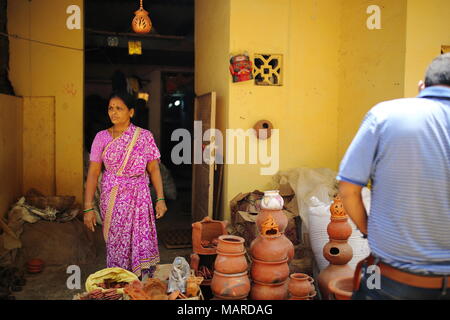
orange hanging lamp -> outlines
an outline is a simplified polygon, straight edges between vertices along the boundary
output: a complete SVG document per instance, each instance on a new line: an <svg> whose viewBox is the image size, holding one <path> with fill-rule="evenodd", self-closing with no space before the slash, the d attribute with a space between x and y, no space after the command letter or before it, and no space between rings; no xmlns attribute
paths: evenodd
<svg viewBox="0 0 450 320"><path fill-rule="evenodd" d="M140 34L144 34L149 33L152 27L152 23L148 15L148 13L143 7L143 0L140 0L140 8L136 11L135 12L135 16L132 21L132 28L134 32Z"/></svg>

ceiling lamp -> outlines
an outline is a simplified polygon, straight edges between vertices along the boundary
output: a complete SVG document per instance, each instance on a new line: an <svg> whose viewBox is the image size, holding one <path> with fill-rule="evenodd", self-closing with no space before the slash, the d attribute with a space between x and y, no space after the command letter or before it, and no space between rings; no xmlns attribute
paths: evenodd
<svg viewBox="0 0 450 320"><path fill-rule="evenodd" d="M133 20L132 21L132 27L134 32L140 34L144 34L149 33L152 27L152 24L150 19L148 16L148 12L144 9L143 8L143 0L140 0L140 6L139 10L135 11L135 16Z"/></svg>

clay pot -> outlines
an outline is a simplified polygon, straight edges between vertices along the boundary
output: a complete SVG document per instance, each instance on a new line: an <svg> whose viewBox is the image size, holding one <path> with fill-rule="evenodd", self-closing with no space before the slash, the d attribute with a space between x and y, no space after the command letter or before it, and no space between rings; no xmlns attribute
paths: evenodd
<svg viewBox="0 0 450 320"><path fill-rule="evenodd" d="M309 293L313 291L313 287L311 281L310 283L310 278L307 274L301 273L294 273L290 275L290 278L288 286L289 293L294 296L301 297L308 296Z"/></svg>
<svg viewBox="0 0 450 320"><path fill-rule="evenodd" d="M353 277L354 271L348 264L342 265L335 265L331 264L321 271L317 279L319 288L321 295L322 299L326 300L330 299L329 283L335 279L343 277Z"/></svg>
<svg viewBox="0 0 450 320"><path fill-rule="evenodd" d="M44 261L40 259L32 259L27 262L27 271L30 273L38 273L42 271L44 265Z"/></svg>
<svg viewBox="0 0 450 320"><path fill-rule="evenodd" d="M256 220L255 220L257 227L258 232L261 233L261 226L265 220L266 221L270 216L270 215L274 218L278 227L280 233L284 233L285 230L288 224L288 218L285 213L281 210L271 210L261 209L260 213L257 216Z"/></svg>
<svg viewBox="0 0 450 320"><path fill-rule="evenodd" d="M190 268L193 270L198 270L200 261L200 258L198 254L194 253L193 252L190 256Z"/></svg>
<svg viewBox="0 0 450 320"><path fill-rule="evenodd" d="M326 259L332 264L339 265L343 265L347 263L352 259L353 255L353 251L351 246L347 242L347 240L335 240L331 239L324 247L323 250L323 254Z"/></svg>
<svg viewBox="0 0 450 320"><path fill-rule="evenodd" d="M246 272L239 273L235 274L226 274L214 271L214 275L211 284L211 289L214 295L217 296L229 298L240 298L249 294L250 290L250 281Z"/></svg>
<svg viewBox="0 0 450 320"><path fill-rule="evenodd" d="M253 280L253 282L250 294L250 299L255 300L286 300L288 292L287 287L288 280L278 283L266 283Z"/></svg>
<svg viewBox="0 0 450 320"><path fill-rule="evenodd" d="M263 198L261 200L261 209L272 210L281 210L283 209L284 201L280 194L278 190L271 190L269 191L265 191L264 194Z"/></svg>
<svg viewBox="0 0 450 320"><path fill-rule="evenodd" d="M233 297L229 298L231 297L218 296L214 296L211 300L247 300L247 296L249 295L244 295L246 296L238 297Z"/></svg>
<svg viewBox="0 0 450 320"><path fill-rule="evenodd" d="M223 253L241 253L245 251L244 245L245 239L241 237L232 235L221 235L223 236L219 236L218 241L219 240L217 247L217 251L219 251Z"/></svg>
<svg viewBox="0 0 450 320"><path fill-rule="evenodd" d="M351 300L351 299L353 292L353 277L341 277L331 281L328 286L329 291L333 294L336 300Z"/></svg>
<svg viewBox="0 0 450 320"><path fill-rule="evenodd" d="M276 235L268 236L260 235L251 242L250 249L252 257L258 260L267 261L281 261L289 257L291 260L294 254L294 247L291 241L281 233Z"/></svg>
<svg viewBox="0 0 450 320"><path fill-rule="evenodd" d="M353 231L351 226L348 222L348 218L346 217L333 217L332 215L330 222L327 227L327 232L330 238L330 239L337 240L346 240L351 236L352 232Z"/></svg>
<svg viewBox="0 0 450 320"><path fill-rule="evenodd" d="M317 293L314 289L313 291L308 294L308 295L300 297L298 296L291 295L289 299L287 300L313 300Z"/></svg>
<svg viewBox="0 0 450 320"><path fill-rule="evenodd" d="M340 197L335 195L334 200L330 207L330 212L332 217L342 217L347 216L344 208L343 203Z"/></svg>
<svg viewBox="0 0 450 320"><path fill-rule="evenodd" d="M271 262L259 260L254 258L252 262L251 275L252 279L260 282L269 283L281 283L285 281L289 276L289 267L287 262L287 258L281 261Z"/></svg>
<svg viewBox="0 0 450 320"><path fill-rule="evenodd" d="M248 264L244 252L238 253L225 253L217 251L218 254L215 260L214 269L219 272L228 274L241 273L248 270Z"/></svg>

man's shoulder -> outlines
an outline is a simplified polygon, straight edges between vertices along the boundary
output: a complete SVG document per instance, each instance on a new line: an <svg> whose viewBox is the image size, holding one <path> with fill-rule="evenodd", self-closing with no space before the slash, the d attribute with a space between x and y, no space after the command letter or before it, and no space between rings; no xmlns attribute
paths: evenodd
<svg viewBox="0 0 450 320"><path fill-rule="evenodd" d="M370 115L380 120L384 119L390 116L399 116L417 113L417 109L423 108L423 107L431 102L427 99L413 97L411 98L402 98L384 101L379 103L372 108L369 112Z"/></svg>

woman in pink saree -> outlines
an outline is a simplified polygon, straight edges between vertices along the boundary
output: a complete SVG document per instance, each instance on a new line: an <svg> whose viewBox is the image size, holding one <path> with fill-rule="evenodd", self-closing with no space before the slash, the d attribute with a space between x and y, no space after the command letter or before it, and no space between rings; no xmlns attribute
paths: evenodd
<svg viewBox="0 0 450 320"><path fill-rule="evenodd" d="M151 276L159 259L159 254L155 220L149 186L150 179L157 193L156 207L156 219L161 218L167 210L165 203L159 164L160 154L150 131L143 129L132 124L131 119L134 114L133 101L132 97L125 93L113 94L109 101L108 114L114 126L109 129L98 132L92 144L90 158L90 165L87 179L85 197L84 224L93 231L96 224L96 218L93 206L93 199L99 175L104 164L104 169L101 182L100 213L103 223L103 235L106 243L107 257L107 267L119 267L131 271L141 278L145 274Z"/></svg>

